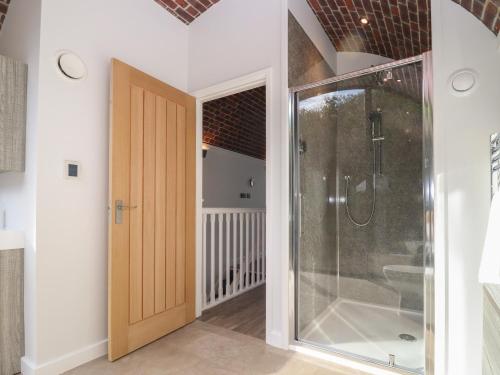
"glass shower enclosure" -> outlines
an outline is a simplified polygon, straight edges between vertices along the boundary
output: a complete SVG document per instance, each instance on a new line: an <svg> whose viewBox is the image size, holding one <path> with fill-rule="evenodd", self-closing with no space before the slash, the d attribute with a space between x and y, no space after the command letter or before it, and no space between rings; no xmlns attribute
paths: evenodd
<svg viewBox="0 0 500 375"><path fill-rule="evenodd" d="M291 193L292 272L294 283L294 321L295 339L299 343L316 347L367 362L393 367L420 374L432 374L433 287L432 240L432 150L429 54L388 64L309 85L291 89Z"/></svg>

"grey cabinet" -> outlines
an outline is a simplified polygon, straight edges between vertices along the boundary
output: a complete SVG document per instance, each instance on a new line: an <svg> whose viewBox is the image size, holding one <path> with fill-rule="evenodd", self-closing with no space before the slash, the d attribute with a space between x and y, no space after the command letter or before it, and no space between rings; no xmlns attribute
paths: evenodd
<svg viewBox="0 0 500 375"><path fill-rule="evenodd" d="M24 334L23 311L23 289L24 267L24 252L22 249L8 250L0 250L0 375L11 375L19 373L21 369L21 358L24 353Z"/></svg>
<svg viewBox="0 0 500 375"><path fill-rule="evenodd" d="M27 66L22 63L0 55L0 172L15 171L24 171L25 165L26 112L27 84Z"/></svg>

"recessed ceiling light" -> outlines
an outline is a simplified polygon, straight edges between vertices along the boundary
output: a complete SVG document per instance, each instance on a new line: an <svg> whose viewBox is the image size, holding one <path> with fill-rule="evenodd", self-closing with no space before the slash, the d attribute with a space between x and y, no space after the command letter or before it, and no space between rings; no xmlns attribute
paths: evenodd
<svg viewBox="0 0 500 375"><path fill-rule="evenodd" d="M370 22L369 21L366 17L362 17L360 20L361 24L366 25Z"/></svg>

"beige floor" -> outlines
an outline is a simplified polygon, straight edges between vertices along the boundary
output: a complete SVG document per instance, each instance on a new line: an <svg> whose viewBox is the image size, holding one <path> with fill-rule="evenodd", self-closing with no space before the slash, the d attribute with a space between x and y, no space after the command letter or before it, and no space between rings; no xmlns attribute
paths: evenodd
<svg viewBox="0 0 500 375"><path fill-rule="evenodd" d="M284 351L268 346L261 340L251 337L223 328L197 321L192 324L137 351L113 363L108 362L105 358L98 359L82 366L67 373L73 375L92 375L96 374L113 375L149 375L170 374L199 375L254 374L274 374L349 375L362 375L362 373L351 369L342 369L331 364L296 353Z"/></svg>
<svg viewBox="0 0 500 375"><path fill-rule="evenodd" d="M262 285L239 296L230 300L205 311L200 318L201 321L220 327L225 328L257 338L265 340L266 304L265 285Z"/></svg>

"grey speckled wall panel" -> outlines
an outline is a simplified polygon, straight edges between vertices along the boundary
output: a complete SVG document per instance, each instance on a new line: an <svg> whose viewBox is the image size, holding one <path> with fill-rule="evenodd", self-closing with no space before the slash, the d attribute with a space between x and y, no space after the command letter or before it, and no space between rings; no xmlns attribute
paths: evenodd
<svg viewBox="0 0 500 375"><path fill-rule="evenodd" d="M25 163L26 113L27 77L27 66L24 64L9 58L0 55L0 172L11 171L24 171Z"/></svg>
<svg viewBox="0 0 500 375"><path fill-rule="evenodd" d="M299 136L303 151L300 156L300 182L302 198L302 216L299 261L299 328L303 329L338 297L374 304L423 311L423 285L415 285L415 292L400 299L399 293L387 281L382 268L387 265L423 266L423 261L422 106L418 99L393 90L388 86L379 86L376 81L365 83L352 81L300 93L299 117ZM370 112L380 111L384 138L381 160L382 174L377 177L376 209L372 222L364 228L356 227L347 219L345 201L345 175L351 175L349 202L352 214L358 221L365 221L370 213L373 199L372 186L373 151L371 137ZM415 75L419 74L420 65L407 69L416 69Z"/></svg>
<svg viewBox="0 0 500 375"><path fill-rule="evenodd" d="M383 134L385 138L382 150L382 175L377 177L377 189L376 208L373 220L368 226L362 228L354 226L348 219L345 213L345 204L340 207L339 223L340 296L347 298L354 298L356 291L349 287L350 279L365 279L374 284L385 286L386 280L382 270L385 265L423 265L422 251L423 227L422 160L422 109L421 104L398 94L383 90L371 89L338 107L338 151L339 163L338 172L344 196L345 175L351 175L351 184L349 202L352 214L359 221L366 220L370 212L373 198L372 189L372 173L373 153L368 115L371 111L381 110ZM421 298L416 298L410 304L404 307L422 311L423 307ZM387 301L372 297L368 302L387 305ZM366 189L361 188L366 183Z"/></svg>
<svg viewBox="0 0 500 375"><path fill-rule="evenodd" d="M336 221L334 209L323 201L312 201L305 208L304 214L308 223L316 226L317 231L304 231L301 242L300 265L300 282L299 297L301 304L298 314L300 329L302 329L320 314L331 303L336 299L337 289L337 275L335 232ZM320 81L336 75L293 15L289 11L288 16L289 36L289 87ZM307 184L307 181L315 181L326 170L335 171L335 153L328 152L335 146L335 136L336 128L327 126L331 119L318 117L313 114L309 122L316 122L324 127L327 134L322 134L310 127L304 130L311 136L315 138L313 142L318 142L318 146L309 152L305 160L306 165L301 176L301 182L307 186L308 196L326 195L330 189L335 188L335 179L326 181L322 184Z"/></svg>
<svg viewBox="0 0 500 375"><path fill-rule="evenodd" d="M288 16L288 25L289 29L288 34L289 48L288 52L289 66L289 87L298 86L304 84L320 81L335 75L331 68L293 15L289 11Z"/></svg>

